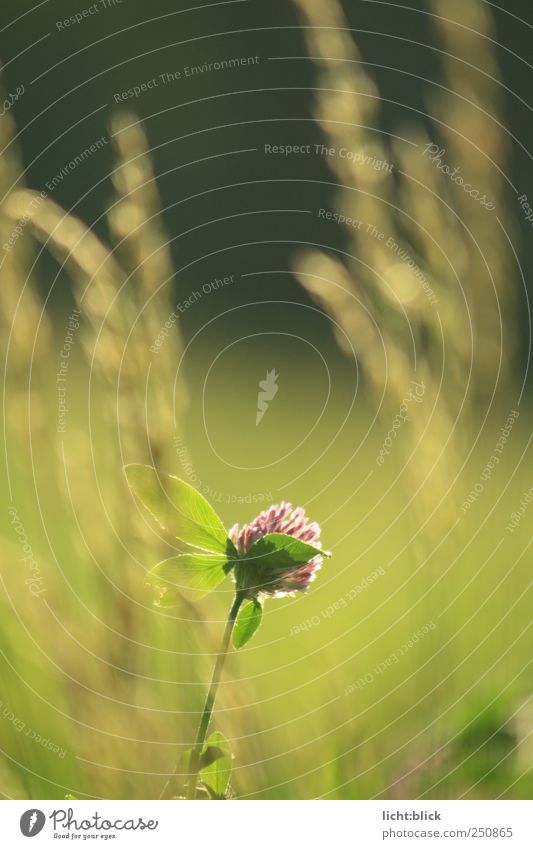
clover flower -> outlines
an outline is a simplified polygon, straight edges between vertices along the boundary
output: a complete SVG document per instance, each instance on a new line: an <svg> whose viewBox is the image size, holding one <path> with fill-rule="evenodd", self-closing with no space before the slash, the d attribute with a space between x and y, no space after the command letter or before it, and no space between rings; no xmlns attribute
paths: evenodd
<svg viewBox="0 0 533 849"><path fill-rule="evenodd" d="M298 591L306 592L322 564L323 557L319 555L314 556L304 563L292 563L289 556L283 557L283 551L277 551L269 556L264 556L264 550L258 549L256 558L250 556L241 571L246 570L246 576L242 582L249 598L258 595L265 597L277 597L292 596ZM237 523L229 530L229 537L234 544L240 557L246 556L258 541L270 534L283 534L311 545L315 548L320 548L321 529L316 522L309 522L302 507L294 508L291 503L282 501L280 505L274 505L261 513L250 523L240 528ZM239 570L236 569L236 579L239 584Z"/></svg>

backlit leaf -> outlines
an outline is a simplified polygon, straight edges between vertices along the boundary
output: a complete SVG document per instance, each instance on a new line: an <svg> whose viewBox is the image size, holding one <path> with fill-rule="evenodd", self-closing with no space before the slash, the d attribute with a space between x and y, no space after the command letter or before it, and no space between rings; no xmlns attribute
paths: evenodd
<svg viewBox="0 0 533 849"><path fill-rule="evenodd" d="M165 607L174 606L180 602L180 595L178 591L185 590L197 598L201 598L217 587L224 579L234 564L223 556L194 553L187 553L174 556L158 564L149 572L146 578L146 583L151 586L165 591L159 602L160 606Z"/></svg>
<svg viewBox="0 0 533 849"><path fill-rule="evenodd" d="M235 554L235 549L228 537L222 521L206 499L193 487L176 477L159 472L151 466L138 464L126 465L124 471L130 487L140 501L163 528L173 534L180 540L190 545L204 550L221 554Z"/></svg>

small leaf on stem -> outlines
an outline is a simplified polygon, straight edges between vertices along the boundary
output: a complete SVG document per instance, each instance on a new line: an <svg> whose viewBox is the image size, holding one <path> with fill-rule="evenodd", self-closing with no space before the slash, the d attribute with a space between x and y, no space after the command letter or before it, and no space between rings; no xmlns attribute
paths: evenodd
<svg viewBox="0 0 533 849"><path fill-rule="evenodd" d="M233 633L233 644L236 649L242 648L251 638L260 626L262 618L262 604L256 599L254 599L242 607L236 621Z"/></svg>
<svg viewBox="0 0 533 849"><path fill-rule="evenodd" d="M232 762L232 755L230 745L224 736L219 732L214 732L207 740L201 756L201 763L207 763L208 764L200 768L199 774L202 782L210 788L218 798L224 798L229 782L231 774Z"/></svg>

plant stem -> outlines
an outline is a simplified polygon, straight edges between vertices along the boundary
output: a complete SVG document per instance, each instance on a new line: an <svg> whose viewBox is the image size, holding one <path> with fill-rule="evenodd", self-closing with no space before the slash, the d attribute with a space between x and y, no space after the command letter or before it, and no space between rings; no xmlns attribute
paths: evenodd
<svg viewBox="0 0 533 849"><path fill-rule="evenodd" d="M190 772L188 792L188 799L196 799L196 788L201 756L205 742L222 672L226 658L234 625L244 597L243 592L237 591L226 625L220 651L217 656L210 686L199 725L194 748L191 754L190 763Z"/></svg>

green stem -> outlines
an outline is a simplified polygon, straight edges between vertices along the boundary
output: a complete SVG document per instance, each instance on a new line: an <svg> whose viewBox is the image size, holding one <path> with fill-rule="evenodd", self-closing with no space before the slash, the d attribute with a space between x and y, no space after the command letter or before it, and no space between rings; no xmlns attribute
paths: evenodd
<svg viewBox="0 0 533 849"><path fill-rule="evenodd" d="M221 648L215 663L212 679L199 725L195 745L190 757L190 772L188 794L188 799L196 800L197 781L201 757L215 701L235 622L244 597L243 592L237 591L232 607L229 614L224 633Z"/></svg>

